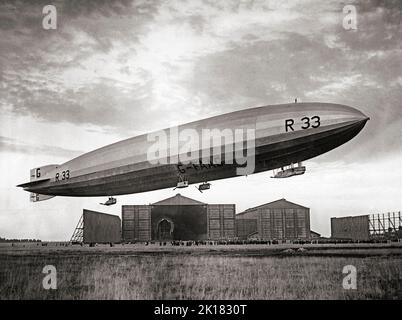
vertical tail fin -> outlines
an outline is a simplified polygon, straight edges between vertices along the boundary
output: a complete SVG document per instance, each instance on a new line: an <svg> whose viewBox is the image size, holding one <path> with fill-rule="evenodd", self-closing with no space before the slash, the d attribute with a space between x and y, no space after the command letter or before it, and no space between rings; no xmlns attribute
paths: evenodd
<svg viewBox="0 0 402 320"><path fill-rule="evenodd" d="M31 169L30 172L30 180L31 182L44 179L45 178L50 178L59 166L60 165L54 164L50 164L52 165L48 165Z"/></svg>
<svg viewBox="0 0 402 320"><path fill-rule="evenodd" d="M35 193L30 193L30 200L31 202L35 202L47 200L52 198L55 196L50 195L46 195Z"/></svg>

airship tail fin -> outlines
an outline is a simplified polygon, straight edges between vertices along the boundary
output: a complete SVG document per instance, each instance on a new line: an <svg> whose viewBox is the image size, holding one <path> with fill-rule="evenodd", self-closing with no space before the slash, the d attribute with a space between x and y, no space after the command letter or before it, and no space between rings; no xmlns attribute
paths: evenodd
<svg viewBox="0 0 402 320"><path fill-rule="evenodd" d="M30 193L30 200L31 202L35 202L47 200L52 198L55 196L49 195L45 195L37 193Z"/></svg>
<svg viewBox="0 0 402 320"><path fill-rule="evenodd" d="M44 179L45 178L50 178L47 176L52 175L52 173L57 169L59 165L55 164L50 164L52 165L48 165L31 169L30 172L30 180L31 182Z"/></svg>

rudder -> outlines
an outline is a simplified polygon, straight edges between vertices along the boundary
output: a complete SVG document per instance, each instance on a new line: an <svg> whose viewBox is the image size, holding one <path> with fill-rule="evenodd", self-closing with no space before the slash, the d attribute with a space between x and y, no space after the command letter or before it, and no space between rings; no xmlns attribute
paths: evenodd
<svg viewBox="0 0 402 320"><path fill-rule="evenodd" d="M55 196L49 195L45 195L37 193L30 193L30 201L33 202L37 202L47 200L52 198Z"/></svg>

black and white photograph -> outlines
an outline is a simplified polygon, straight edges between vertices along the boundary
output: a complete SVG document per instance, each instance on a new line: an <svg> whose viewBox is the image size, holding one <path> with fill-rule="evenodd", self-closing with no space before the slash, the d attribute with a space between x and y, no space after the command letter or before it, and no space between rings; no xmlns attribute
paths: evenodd
<svg viewBox="0 0 402 320"><path fill-rule="evenodd" d="M402 300L402 0L168 0L1 0L0 13L0 300L128 300L154 303L147 311L149 316L187 318L208 316L237 318L250 316L253 301L300 300Z"/></svg>

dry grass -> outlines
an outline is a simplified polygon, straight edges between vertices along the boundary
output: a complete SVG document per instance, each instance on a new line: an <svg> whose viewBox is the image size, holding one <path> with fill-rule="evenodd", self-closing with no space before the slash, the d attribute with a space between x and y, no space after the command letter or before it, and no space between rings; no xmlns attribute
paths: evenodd
<svg viewBox="0 0 402 320"><path fill-rule="evenodd" d="M347 256L285 255L237 256L235 248L230 248L231 254L222 254L218 251L211 252L196 248L181 250L160 250L145 252L133 249L123 251L115 249L107 253L107 249L97 250L74 250L70 248L61 250L33 250L0 252L0 299L385 299L402 299L402 256L394 253L390 255ZM42 267L50 264L57 267L58 290L43 290L42 285ZM342 285L342 267L349 264L354 265L358 271L357 290L343 290ZM344 253L348 250L342 249Z"/></svg>

